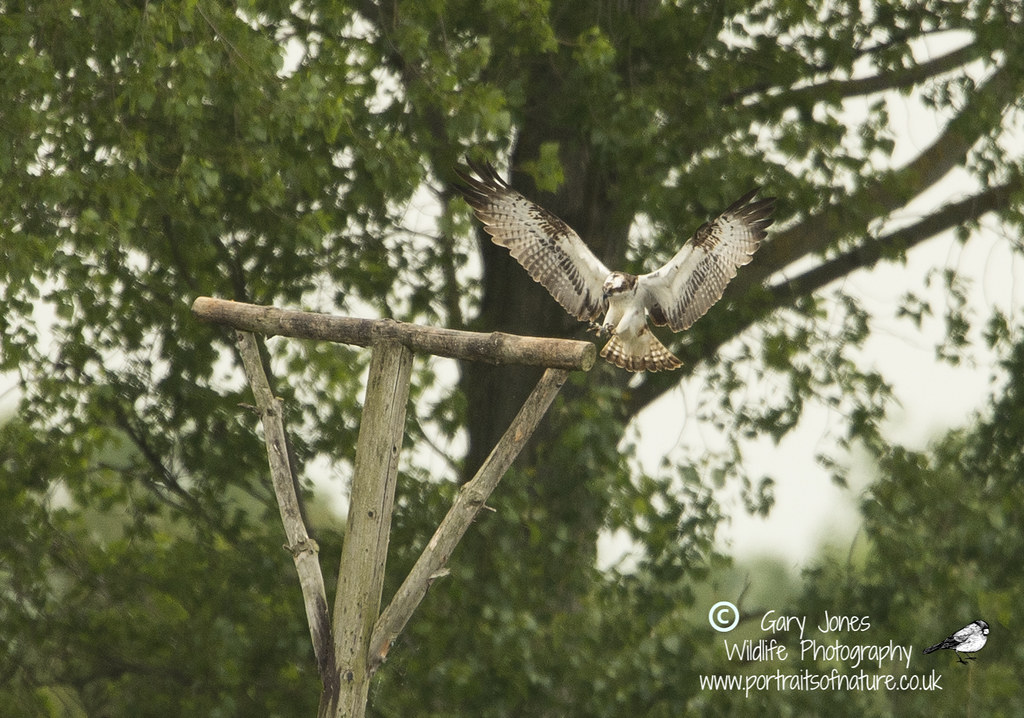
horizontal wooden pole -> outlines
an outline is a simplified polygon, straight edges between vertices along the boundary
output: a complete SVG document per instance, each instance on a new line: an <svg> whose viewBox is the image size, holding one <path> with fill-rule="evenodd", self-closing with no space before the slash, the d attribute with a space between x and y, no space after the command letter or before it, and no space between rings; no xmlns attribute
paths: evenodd
<svg viewBox="0 0 1024 718"><path fill-rule="evenodd" d="M323 340L363 346L382 340L397 341L413 351L452 358L496 364L518 364L572 370L590 371L596 359L596 347L590 342L515 335L501 332L481 333L429 327L387 319L373 320L288 310L199 296L193 303L192 312L198 319L268 336L279 335L297 338Z"/></svg>

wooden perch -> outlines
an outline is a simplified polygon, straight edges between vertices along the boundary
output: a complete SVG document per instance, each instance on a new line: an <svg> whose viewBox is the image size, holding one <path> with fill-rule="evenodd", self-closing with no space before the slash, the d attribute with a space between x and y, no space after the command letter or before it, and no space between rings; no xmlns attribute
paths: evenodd
<svg viewBox="0 0 1024 718"><path fill-rule="evenodd" d="M297 338L324 340L363 346L385 339L399 342L413 351L453 358L495 364L519 364L571 370L589 371L596 359L596 347L589 342L513 335L501 332L480 333L420 326L388 319L372 320L282 309L199 296L193 303L192 312L199 319L269 336L279 335Z"/></svg>
<svg viewBox="0 0 1024 718"><path fill-rule="evenodd" d="M590 370L594 363L597 349L588 342L516 336L497 332L486 334L425 327L389 320L368 320L285 310L201 297L191 307L197 318L238 328L238 346L262 421L273 483L288 542L300 580L315 654L323 685L318 715L323 718L364 718L370 679L424 597L432 581L445 574L449 557L499 481L534 431L572 369ZM462 487L450 510L384 612L379 615L401 445L410 386L413 351L475 361L537 365L549 367L473 480ZM341 342L373 348L356 451L352 485L332 623L316 544L307 533L299 504L293 467L290 463L280 400L272 395L254 333Z"/></svg>

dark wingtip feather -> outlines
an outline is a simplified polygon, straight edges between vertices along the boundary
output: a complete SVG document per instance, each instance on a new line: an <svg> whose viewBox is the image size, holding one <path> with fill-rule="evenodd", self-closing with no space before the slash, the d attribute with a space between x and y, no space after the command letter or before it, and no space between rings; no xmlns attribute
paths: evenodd
<svg viewBox="0 0 1024 718"><path fill-rule="evenodd" d="M457 176L466 184L475 187L485 187L489 189L508 190L510 185L500 177L493 165L489 162L479 163L466 156L464 165L456 165L454 169Z"/></svg>
<svg viewBox="0 0 1024 718"><path fill-rule="evenodd" d="M761 189L759 186L755 186L754 188L748 191L726 208L725 212L735 211L736 210L750 202L753 198Z"/></svg>
<svg viewBox="0 0 1024 718"><path fill-rule="evenodd" d="M771 216L774 211L777 199L776 197L768 197L752 201L755 196L762 188L756 187L741 197L726 209L722 214L732 213L742 217L748 223L763 230L775 222L775 218Z"/></svg>
<svg viewBox="0 0 1024 718"><path fill-rule="evenodd" d="M459 180L455 187L472 207L478 210L480 203L495 195L510 191L510 187L498 174L493 165L489 162L479 163L466 156L464 165L454 165L454 171Z"/></svg>

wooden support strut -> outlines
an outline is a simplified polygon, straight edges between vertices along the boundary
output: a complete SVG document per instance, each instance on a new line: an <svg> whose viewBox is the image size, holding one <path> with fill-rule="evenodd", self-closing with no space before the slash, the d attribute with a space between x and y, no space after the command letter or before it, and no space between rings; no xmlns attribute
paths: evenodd
<svg viewBox="0 0 1024 718"><path fill-rule="evenodd" d="M236 341L264 429L264 434L273 485L288 543L285 547L291 552L299 578L316 661L323 686L320 716L333 716L333 705L337 703L338 687L334 648L324 581L318 557L319 548L306 529L296 488L296 482L287 447L281 399L274 397L263 367L256 338L252 333L238 331Z"/></svg>
<svg viewBox="0 0 1024 718"><path fill-rule="evenodd" d="M376 623L369 644L369 664L372 672L376 670L385 659L391 644L403 630L407 622L424 597L432 581L443 573L445 564L471 523L540 422L568 375L567 371L548 368L508 428L471 481L462 486L452 506L391 601Z"/></svg>

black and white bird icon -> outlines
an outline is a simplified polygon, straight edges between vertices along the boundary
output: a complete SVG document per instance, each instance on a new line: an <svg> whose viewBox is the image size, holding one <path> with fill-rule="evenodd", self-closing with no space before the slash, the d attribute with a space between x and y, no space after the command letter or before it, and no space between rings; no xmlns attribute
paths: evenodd
<svg viewBox="0 0 1024 718"><path fill-rule="evenodd" d="M953 649L957 656L959 662L966 664L960 654L975 653L985 646L989 632L989 625L983 620L976 620L954 633L942 641L924 650L925 655L941 649ZM967 658L973 660L974 656L968 655Z"/></svg>

